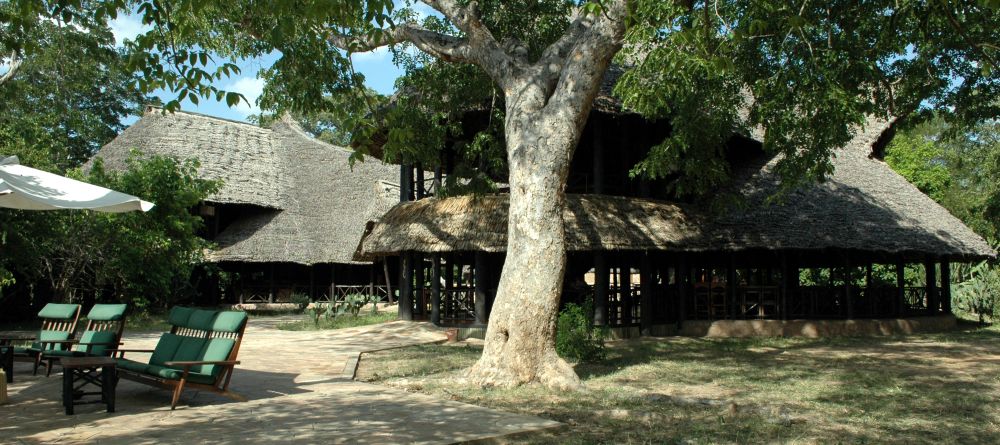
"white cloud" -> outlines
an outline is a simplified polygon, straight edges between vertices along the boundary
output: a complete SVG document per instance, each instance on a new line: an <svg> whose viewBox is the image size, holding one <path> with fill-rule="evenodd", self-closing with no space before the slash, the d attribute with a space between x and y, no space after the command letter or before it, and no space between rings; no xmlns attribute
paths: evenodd
<svg viewBox="0 0 1000 445"><path fill-rule="evenodd" d="M243 95L249 103L242 101L235 107L237 111L245 116L253 114L259 114L261 111L257 102L258 99L262 93L265 84L264 80L256 77L242 77L225 86L223 90L239 93Z"/></svg>
<svg viewBox="0 0 1000 445"><path fill-rule="evenodd" d="M150 27L142 24L138 16L134 15L119 15L116 19L112 20L109 24L117 45L121 47L126 39L133 39L140 34L144 33L151 29Z"/></svg>

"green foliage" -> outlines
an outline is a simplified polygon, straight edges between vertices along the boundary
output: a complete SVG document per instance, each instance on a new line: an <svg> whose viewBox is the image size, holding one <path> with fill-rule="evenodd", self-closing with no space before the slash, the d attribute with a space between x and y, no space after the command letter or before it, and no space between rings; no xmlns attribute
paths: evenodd
<svg viewBox="0 0 1000 445"><path fill-rule="evenodd" d="M371 303L373 307L372 314L377 313L377 297L361 294L349 294L342 300L335 305L336 309L336 315L339 316L350 315L354 317L357 317L364 306Z"/></svg>
<svg viewBox="0 0 1000 445"><path fill-rule="evenodd" d="M957 286L955 295L958 308L977 315L981 324L985 324L986 317L994 321L1000 316L1000 266L990 264L986 262L981 262L972 268L970 272L970 278Z"/></svg>
<svg viewBox="0 0 1000 445"><path fill-rule="evenodd" d="M593 326L593 304L589 300L581 305L571 303L566 305L559 314L558 319L556 341L556 351L564 358L577 360L583 362L602 360L605 355L605 349L604 340L607 334L605 329Z"/></svg>
<svg viewBox="0 0 1000 445"><path fill-rule="evenodd" d="M82 163L124 128L120 120L137 112L144 98L131 88L137 78L125 68L125 56L115 49L112 33L104 21L93 17L95 10L89 3L86 8L77 7L67 10L73 18L72 24L37 16L23 25L21 38L16 41L6 40L7 35L0 28L0 54L6 57L15 51L23 62L20 68L10 80L0 86L0 103L4 103L4 112L0 114L0 153L19 156L22 163L33 167L61 173ZM15 2L0 2L0 26L11 24L3 19L19 12L15 8Z"/></svg>
<svg viewBox="0 0 1000 445"><path fill-rule="evenodd" d="M4 263L24 284L36 282L38 288L50 287L56 299L66 301L91 297L101 300L127 302L135 309L164 308L193 292L189 280L192 270L202 259L202 252L209 244L196 235L203 221L188 210L217 189L217 183L196 179L197 162L192 160L181 162L163 156L146 159L131 158L124 172L107 172L98 158L88 173L73 171L70 175L78 179L138 196L156 204L152 211L111 214L83 211L61 211L45 212L11 211L0 214L0 222L6 235Z"/></svg>
<svg viewBox="0 0 1000 445"><path fill-rule="evenodd" d="M374 314L363 314L356 317L335 317L327 319L323 318L310 318L305 320L294 322L284 323L277 325L277 329L291 331L306 331L319 330L338 329L384 323L395 320L397 316L391 312L381 312Z"/></svg>
<svg viewBox="0 0 1000 445"><path fill-rule="evenodd" d="M967 127L958 127L939 119L933 119L923 124L917 125L896 136L886 149L886 160L892 168L934 199L978 233L986 238L993 239L1000 237L1000 123L992 121Z"/></svg>
<svg viewBox="0 0 1000 445"><path fill-rule="evenodd" d="M297 305L303 309L307 307L310 303L311 299L308 295L300 293L293 293L289 299L290 302Z"/></svg>

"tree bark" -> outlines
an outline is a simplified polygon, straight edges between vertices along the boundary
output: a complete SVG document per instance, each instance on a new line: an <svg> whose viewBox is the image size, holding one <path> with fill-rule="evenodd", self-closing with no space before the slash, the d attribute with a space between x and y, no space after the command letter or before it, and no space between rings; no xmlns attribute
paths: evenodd
<svg viewBox="0 0 1000 445"><path fill-rule="evenodd" d="M558 389L577 389L582 384L571 366L556 353L555 342L558 311L566 265L565 233L562 215L565 207L565 189L571 160L593 102L612 57L620 48L624 27L624 3L607 3L604 15L581 33L565 56L555 66L544 58L523 77L510 81L505 89L507 107L505 131L509 169L510 199L507 253L486 335L483 354L467 375L472 382L484 386L512 386L534 382Z"/></svg>

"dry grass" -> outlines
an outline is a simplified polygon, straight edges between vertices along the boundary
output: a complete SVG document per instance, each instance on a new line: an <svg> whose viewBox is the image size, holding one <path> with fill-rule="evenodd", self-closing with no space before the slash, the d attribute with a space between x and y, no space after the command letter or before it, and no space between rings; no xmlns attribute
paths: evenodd
<svg viewBox="0 0 1000 445"><path fill-rule="evenodd" d="M1000 408L994 403L1000 395L1000 329L987 327L942 334L871 338L715 340L687 338L642 339L610 343L608 359L598 363L576 365L587 389L578 393L553 392L535 385L511 389L479 389L455 383L462 369L472 364L481 350L478 346L423 346L364 355L358 375L360 379L510 411L533 414L563 422L567 427L505 439L511 443L740 443L753 442L814 443L1000 443Z"/></svg>

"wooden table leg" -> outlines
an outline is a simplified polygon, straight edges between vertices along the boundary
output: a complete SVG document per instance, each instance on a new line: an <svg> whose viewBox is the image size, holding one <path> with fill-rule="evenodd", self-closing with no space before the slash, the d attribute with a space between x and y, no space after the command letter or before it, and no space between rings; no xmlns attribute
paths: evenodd
<svg viewBox="0 0 1000 445"><path fill-rule="evenodd" d="M101 371L102 391L102 398L107 407L107 412L111 413L115 412L115 405L116 367L114 366L104 366Z"/></svg>
<svg viewBox="0 0 1000 445"><path fill-rule="evenodd" d="M13 383L13 346L8 346L3 348L2 359L2 366L6 374L7 383Z"/></svg>
<svg viewBox="0 0 1000 445"><path fill-rule="evenodd" d="M74 413L73 404L74 403L73 396L73 377L76 370L75 368L65 368L63 374L63 402L66 415L71 415Z"/></svg>

